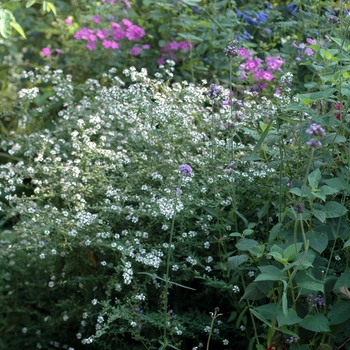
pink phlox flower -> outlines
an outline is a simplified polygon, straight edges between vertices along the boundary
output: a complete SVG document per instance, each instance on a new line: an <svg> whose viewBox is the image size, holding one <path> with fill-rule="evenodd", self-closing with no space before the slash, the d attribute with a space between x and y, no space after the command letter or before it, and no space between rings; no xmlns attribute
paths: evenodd
<svg viewBox="0 0 350 350"><path fill-rule="evenodd" d="M113 22L111 24L111 30L116 30L120 29L120 24Z"/></svg>
<svg viewBox="0 0 350 350"><path fill-rule="evenodd" d="M144 44L143 46L142 44L142 49L145 50L146 50L150 49L150 45L148 44Z"/></svg>
<svg viewBox="0 0 350 350"><path fill-rule="evenodd" d="M163 57L157 59L157 64L160 65L164 65L165 63L165 58Z"/></svg>
<svg viewBox="0 0 350 350"><path fill-rule="evenodd" d="M276 88L275 93L275 95L279 95L277 96L282 95L282 91L280 89Z"/></svg>
<svg viewBox="0 0 350 350"><path fill-rule="evenodd" d="M271 72L267 71L263 71L261 76L263 80L271 81L274 77L274 76Z"/></svg>
<svg viewBox="0 0 350 350"><path fill-rule="evenodd" d="M98 24L98 22L99 24L101 20L101 16L92 16L93 21Z"/></svg>
<svg viewBox="0 0 350 350"><path fill-rule="evenodd" d="M114 30L116 31L112 31L112 35L114 40L121 40L125 38L126 34L127 33L123 30Z"/></svg>
<svg viewBox="0 0 350 350"><path fill-rule="evenodd" d="M316 40L315 40L311 38L307 38L306 41L307 43L312 45L316 44Z"/></svg>
<svg viewBox="0 0 350 350"><path fill-rule="evenodd" d="M51 51L50 48L45 47L45 48L42 49L42 54L46 56L47 56L51 55Z"/></svg>
<svg viewBox="0 0 350 350"><path fill-rule="evenodd" d="M177 44L179 44L179 48L185 51L188 51L190 49L191 43L188 41L182 41Z"/></svg>
<svg viewBox="0 0 350 350"><path fill-rule="evenodd" d="M90 34L88 40L94 42L98 40L97 36L94 34Z"/></svg>
<svg viewBox="0 0 350 350"><path fill-rule="evenodd" d="M126 33L126 35L127 39L131 40L136 41L140 40L145 34L145 30L142 28L136 25L132 25L132 26L127 28Z"/></svg>
<svg viewBox="0 0 350 350"><path fill-rule="evenodd" d="M125 3L126 7L131 8L131 4L128 2L130 1L124 0L124 5Z"/></svg>
<svg viewBox="0 0 350 350"><path fill-rule="evenodd" d="M238 49L238 54L242 57L251 57L251 55L249 51L242 47Z"/></svg>
<svg viewBox="0 0 350 350"><path fill-rule="evenodd" d="M66 17L65 23L70 26L71 26L73 22L72 23L72 19L68 17L67 19Z"/></svg>
<svg viewBox="0 0 350 350"><path fill-rule="evenodd" d="M123 19L122 22L123 23L125 27L132 27L133 26L132 22L127 19Z"/></svg>
<svg viewBox="0 0 350 350"><path fill-rule="evenodd" d="M252 59L248 59L245 64L245 69L248 70L254 71L259 65L259 64L256 60Z"/></svg>
<svg viewBox="0 0 350 350"><path fill-rule="evenodd" d="M141 53L142 49L143 48L139 47L136 46L130 49L130 55L134 56L138 56Z"/></svg>
<svg viewBox="0 0 350 350"><path fill-rule="evenodd" d="M161 48L162 53L163 52L172 51L177 51L179 49L179 45L177 41L173 41L169 43Z"/></svg>
<svg viewBox="0 0 350 350"><path fill-rule="evenodd" d="M119 47L118 43L117 43L113 41L107 40L103 40L102 42L102 46L106 49L118 49Z"/></svg>
<svg viewBox="0 0 350 350"><path fill-rule="evenodd" d="M108 37L109 35L109 31L107 30L102 29L98 29L96 34L98 38L102 40Z"/></svg>
<svg viewBox="0 0 350 350"><path fill-rule="evenodd" d="M267 65L270 70L276 70L281 71L283 70L279 67L286 62L279 57L281 56L275 56L277 57L271 56L267 56L266 61Z"/></svg>
<svg viewBox="0 0 350 350"><path fill-rule="evenodd" d="M311 48L306 48L305 50L305 54L309 56L311 56L315 53L314 52Z"/></svg>
<svg viewBox="0 0 350 350"><path fill-rule="evenodd" d="M92 34L94 34L94 31L85 27L82 28L74 34L74 38L76 39L89 40L89 36Z"/></svg>
<svg viewBox="0 0 350 350"><path fill-rule="evenodd" d="M93 51L96 47L96 45L94 41L89 41L87 45L85 46L91 51Z"/></svg>

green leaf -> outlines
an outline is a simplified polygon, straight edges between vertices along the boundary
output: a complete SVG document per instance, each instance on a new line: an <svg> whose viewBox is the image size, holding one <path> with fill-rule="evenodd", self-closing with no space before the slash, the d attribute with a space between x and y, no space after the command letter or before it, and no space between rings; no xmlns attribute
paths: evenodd
<svg viewBox="0 0 350 350"><path fill-rule="evenodd" d="M261 272L256 278L255 281L274 281L281 280L285 277L285 273L283 271L272 265L269 265L265 266L260 266L259 268Z"/></svg>
<svg viewBox="0 0 350 350"><path fill-rule="evenodd" d="M48 12L52 11L56 17L57 13L56 8L54 4L50 2L45 2L47 3L47 7L46 11Z"/></svg>
<svg viewBox="0 0 350 350"><path fill-rule="evenodd" d="M287 315L284 315L283 311L281 310L280 309L277 315L277 319L279 327L286 325L290 326L300 322L301 320L301 318L299 317L294 309L291 308L287 310Z"/></svg>
<svg viewBox="0 0 350 350"><path fill-rule="evenodd" d="M239 239L236 245L237 249L245 251L247 251L253 247L258 245L258 242L252 239L242 238L240 239Z"/></svg>
<svg viewBox="0 0 350 350"><path fill-rule="evenodd" d="M0 10L0 33L4 38L8 38L11 36L12 32L12 27L10 23L12 18L12 14L7 10Z"/></svg>
<svg viewBox="0 0 350 350"><path fill-rule="evenodd" d="M319 182L321 178L321 173L318 167L317 169L312 172L308 175L308 180L310 185L312 189L317 189L318 187Z"/></svg>
<svg viewBox="0 0 350 350"><path fill-rule="evenodd" d="M266 320L266 318L258 312L257 311L253 309L249 309L250 312L257 318L267 325L268 327L272 327L271 323Z"/></svg>
<svg viewBox="0 0 350 350"><path fill-rule="evenodd" d="M244 295L242 296L241 300L252 300L252 301L261 299L265 297L265 295L263 292L262 293L258 287L256 282L253 282L249 284L245 289Z"/></svg>
<svg viewBox="0 0 350 350"><path fill-rule="evenodd" d="M340 217L346 214L348 210L347 211L346 207L339 203L338 202L330 201L325 204L324 209L327 218L335 218Z"/></svg>
<svg viewBox="0 0 350 350"><path fill-rule="evenodd" d="M337 178L334 178L323 180L326 184L333 188L339 190L337 191L345 190L349 190L349 183L343 178L335 177Z"/></svg>
<svg viewBox="0 0 350 350"><path fill-rule="evenodd" d="M297 243L289 246L284 250L283 254L285 259L286 259L289 261L290 261L294 260L296 256L299 252L301 249L303 245L303 243Z"/></svg>
<svg viewBox="0 0 350 350"><path fill-rule="evenodd" d="M270 321L270 320L274 319L276 311L278 307L278 304L276 303L268 303L270 304L266 304L256 307L255 306L255 310L261 314L264 318Z"/></svg>
<svg viewBox="0 0 350 350"><path fill-rule="evenodd" d="M25 34L22 28L17 22L13 21L11 21L10 24L23 38L26 38Z"/></svg>
<svg viewBox="0 0 350 350"><path fill-rule="evenodd" d="M304 289L308 291L319 291L323 293L324 291L324 284L321 282L314 281L312 280L308 280L310 281L300 282L298 283L298 287Z"/></svg>
<svg viewBox="0 0 350 350"><path fill-rule="evenodd" d="M233 256L229 258L228 259L228 263L230 268L233 269L240 265L246 261L249 260L249 255L245 254L241 254L243 255Z"/></svg>
<svg viewBox="0 0 350 350"><path fill-rule="evenodd" d="M325 315L318 313L319 314L311 315L307 315L304 319L299 322L299 325L303 328L307 330L319 333L322 332L330 332L329 323L329 322Z"/></svg>
<svg viewBox="0 0 350 350"><path fill-rule="evenodd" d="M282 224L281 223L277 223L277 224L273 226L270 232L268 241L271 242L275 240L278 236L279 232L280 233L282 226Z"/></svg>
<svg viewBox="0 0 350 350"><path fill-rule="evenodd" d="M317 219L323 223L325 222L326 218L326 213L322 210L320 210L313 208L312 211L313 216L317 218Z"/></svg>
<svg viewBox="0 0 350 350"><path fill-rule="evenodd" d="M350 317L350 302L341 300L340 301L336 303L332 309L328 312L328 316L330 321L330 325L335 325L340 324L347 321Z"/></svg>
<svg viewBox="0 0 350 350"><path fill-rule="evenodd" d="M314 102L319 100L326 99L332 95L336 90L335 88L328 88L324 90L318 92L303 94L297 94L297 97L305 104L309 104L310 102Z"/></svg>
<svg viewBox="0 0 350 350"><path fill-rule="evenodd" d="M36 3L36 0L29 0L28 2L27 0L26 7L27 8L28 8L32 6L32 5Z"/></svg>
<svg viewBox="0 0 350 350"><path fill-rule="evenodd" d="M323 58L327 60L331 60L333 56L332 55L330 52L322 48L320 50L320 54L322 57Z"/></svg>
<svg viewBox="0 0 350 350"><path fill-rule="evenodd" d="M338 288L343 287L350 288L350 268L348 268L345 272L344 271L340 277L339 277L334 286L333 290L340 289Z"/></svg>
<svg viewBox="0 0 350 350"><path fill-rule="evenodd" d="M308 231L306 234L306 239L309 240L309 243L311 247L319 253L321 254L327 247L328 243L328 238L327 234L322 232L320 233L313 231Z"/></svg>

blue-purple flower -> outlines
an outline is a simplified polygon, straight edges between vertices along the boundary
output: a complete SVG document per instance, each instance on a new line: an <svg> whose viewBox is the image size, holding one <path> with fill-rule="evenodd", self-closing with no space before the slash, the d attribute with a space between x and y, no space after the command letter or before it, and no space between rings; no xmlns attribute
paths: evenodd
<svg viewBox="0 0 350 350"><path fill-rule="evenodd" d="M212 99L213 99L217 98L220 95L222 88L216 85L216 84L212 84L209 86L208 93L208 97Z"/></svg>
<svg viewBox="0 0 350 350"><path fill-rule="evenodd" d="M191 167L189 165L185 164L184 164L180 166L180 171L181 171L183 175L188 176L190 176L191 175L193 171Z"/></svg>
<svg viewBox="0 0 350 350"><path fill-rule="evenodd" d="M315 149L322 147L322 143L318 140L316 140L313 138L309 140L306 144L312 148L316 148Z"/></svg>
<svg viewBox="0 0 350 350"><path fill-rule="evenodd" d="M325 130L321 127L323 126L314 123L310 125L310 127L305 131L310 135L324 137L326 134Z"/></svg>

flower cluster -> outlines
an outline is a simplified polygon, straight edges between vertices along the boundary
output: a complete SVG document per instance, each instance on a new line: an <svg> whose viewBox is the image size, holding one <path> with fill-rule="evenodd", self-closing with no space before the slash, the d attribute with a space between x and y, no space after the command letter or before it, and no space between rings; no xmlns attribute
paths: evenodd
<svg viewBox="0 0 350 350"><path fill-rule="evenodd" d="M167 59L170 59L176 62L177 60L176 52L180 50L185 51L189 51L191 46L195 46L193 45L195 44L188 41L173 41L160 48L162 53L161 57L157 59L157 64L160 65L164 65Z"/></svg>
<svg viewBox="0 0 350 350"><path fill-rule="evenodd" d="M312 304L311 303L313 299L313 307L315 308L325 306L326 304L323 297L320 295L318 295L314 298L312 294L309 294L306 299L308 303L308 304Z"/></svg>
<svg viewBox="0 0 350 350"><path fill-rule="evenodd" d="M145 34L144 29L134 24L130 20L123 18L121 24L114 22L111 23L109 29L99 29L95 30L84 27L79 30L74 34L74 38L79 40L83 40L87 41L87 48L91 51L96 48L96 43L100 40L102 46L106 49L118 49L119 45L118 41L125 39L132 41L139 41ZM100 17L95 17L94 21L98 23L100 22ZM141 53L139 50L137 54L136 49L131 53L134 55ZM145 45L138 49L147 49L150 47Z"/></svg>
<svg viewBox="0 0 350 350"><path fill-rule="evenodd" d="M315 136L315 138L311 138L306 144L312 148L318 148L322 147L322 142L318 139L321 138L325 137L326 133L322 126L314 123L310 125L310 126L306 131L306 133L312 136Z"/></svg>

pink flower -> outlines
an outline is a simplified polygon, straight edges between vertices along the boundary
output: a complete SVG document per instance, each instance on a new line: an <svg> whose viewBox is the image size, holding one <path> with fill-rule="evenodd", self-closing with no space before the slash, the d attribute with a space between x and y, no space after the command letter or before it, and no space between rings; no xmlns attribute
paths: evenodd
<svg viewBox="0 0 350 350"><path fill-rule="evenodd" d="M75 33L74 38L79 39L85 40L89 40L89 36L92 34L94 34L94 31L84 27Z"/></svg>
<svg viewBox="0 0 350 350"><path fill-rule="evenodd" d="M145 33L144 29L135 25L131 25L133 26L127 28L126 33L126 35L127 39L135 41L137 41L145 35Z"/></svg>
<svg viewBox="0 0 350 350"><path fill-rule="evenodd" d="M130 49L130 55L134 56L138 56L141 53L142 49L143 48L139 47L136 46Z"/></svg>
<svg viewBox="0 0 350 350"><path fill-rule="evenodd" d="M190 44L191 46L190 42L186 41L181 41L183 42L179 42L179 48L185 51L188 51L190 48Z"/></svg>
<svg viewBox="0 0 350 350"><path fill-rule="evenodd" d="M255 61L257 60L249 59L246 61L245 68L247 70L249 70L254 71L258 66L259 65L258 62Z"/></svg>
<svg viewBox="0 0 350 350"><path fill-rule="evenodd" d="M130 8L131 6L132 5L128 2L130 1L124 0L124 2L126 6L126 7Z"/></svg>
<svg viewBox="0 0 350 350"><path fill-rule="evenodd" d="M276 88L275 93L275 95L281 95L282 93L282 91L280 89Z"/></svg>
<svg viewBox="0 0 350 350"><path fill-rule="evenodd" d="M160 65L164 65L165 63L165 58L163 57L157 59L157 64Z"/></svg>
<svg viewBox="0 0 350 350"><path fill-rule="evenodd" d="M109 31L107 30L102 29L98 29L96 34L98 38L100 38L102 40L108 37L109 35Z"/></svg>
<svg viewBox="0 0 350 350"><path fill-rule="evenodd" d="M311 56L315 53L314 52L311 48L306 48L305 50L305 54L309 56Z"/></svg>
<svg viewBox="0 0 350 350"><path fill-rule="evenodd" d="M108 48L114 49L118 49L119 47L118 43L115 43L117 42L107 40L103 40L102 42L102 46L106 49L110 49Z"/></svg>
<svg viewBox="0 0 350 350"><path fill-rule="evenodd" d="M45 47L45 48L42 49L42 53L44 56L48 56L51 55L51 51L50 48Z"/></svg>
<svg viewBox="0 0 350 350"><path fill-rule="evenodd" d="M125 38L126 34L126 32L122 30L114 30L116 31L112 31L112 35L114 40L121 40Z"/></svg>
<svg viewBox="0 0 350 350"><path fill-rule="evenodd" d="M133 25L132 22L127 19L123 19L122 21L124 25L124 26L129 27L131 27Z"/></svg>
<svg viewBox="0 0 350 350"><path fill-rule="evenodd" d="M66 17L65 23L70 26L71 26L73 22L72 23L72 19L68 17L67 19Z"/></svg>
<svg viewBox="0 0 350 350"><path fill-rule="evenodd" d="M148 44L144 44L143 46L142 44L142 49L145 50L146 50L150 49L150 45Z"/></svg>
<svg viewBox="0 0 350 350"><path fill-rule="evenodd" d="M113 22L111 24L111 30L116 30L120 28L120 24Z"/></svg>
<svg viewBox="0 0 350 350"><path fill-rule="evenodd" d="M267 56L266 61L267 65L270 70L277 70L282 71L282 69L280 67L285 61L280 58L280 56L275 56L277 57L271 56Z"/></svg>
<svg viewBox="0 0 350 350"><path fill-rule="evenodd" d="M267 71L263 71L261 76L262 78L263 79L269 81L271 81L274 77L274 76L271 72Z"/></svg>
<svg viewBox="0 0 350 350"><path fill-rule="evenodd" d="M87 45L85 46L91 51L93 51L96 47L96 45L94 41L89 41Z"/></svg>
<svg viewBox="0 0 350 350"><path fill-rule="evenodd" d="M316 44L316 40L315 40L311 38L307 38L306 41L307 43L312 45Z"/></svg>
<svg viewBox="0 0 350 350"><path fill-rule="evenodd" d="M242 57L250 57L250 55L249 51L242 47L238 49L238 54Z"/></svg>
<svg viewBox="0 0 350 350"><path fill-rule="evenodd" d="M101 16L92 16L93 21L98 24L98 22L99 24L101 20Z"/></svg>

